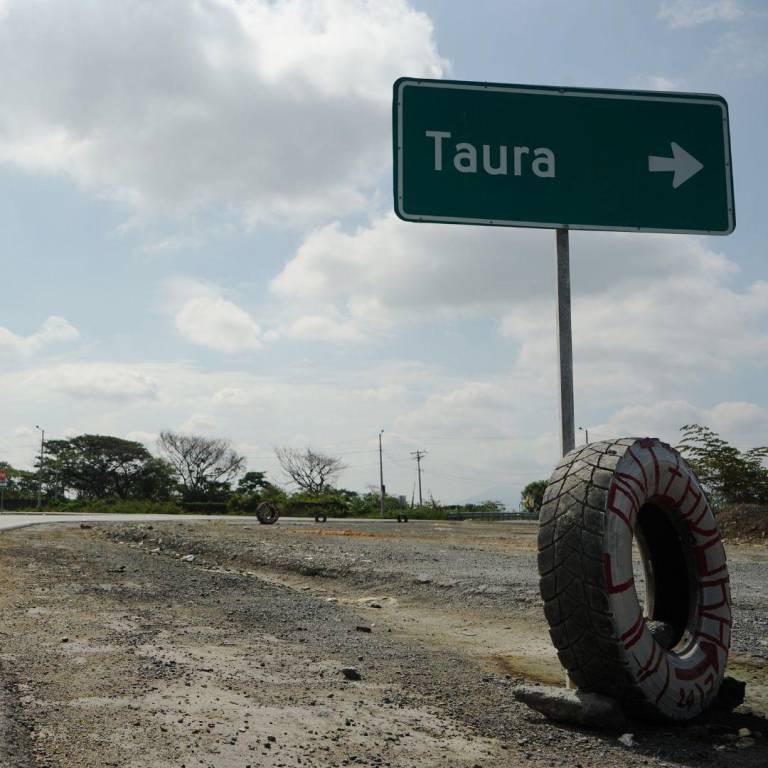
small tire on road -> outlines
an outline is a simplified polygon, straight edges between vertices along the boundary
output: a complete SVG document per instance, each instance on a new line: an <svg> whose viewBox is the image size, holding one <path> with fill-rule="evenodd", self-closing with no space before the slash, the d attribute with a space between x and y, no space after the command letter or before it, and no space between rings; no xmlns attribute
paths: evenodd
<svg viewBox="0 0 768 768"><path fill-rule="evenodd" d="M543 498L538 539L540 586L551 637L563 665L576 686L619 698L630 712L655 719L690 720L705 710L716 696L724 675L730 645L731 600L726 556L711 507L696 476L676 450L654 438L627 438L609 442L594 443L566 454L552 474ZM646 580L644 606L640 601L634 582L632 548L636 539Z"/></svg>
<svg viewBox="0 0 768 768"><path fill-rule="evenodd" d="M280 511L275 503L264 501L259 504L256 510L256 515L259 523L270 525L276 523L280 516Z"/></svg>

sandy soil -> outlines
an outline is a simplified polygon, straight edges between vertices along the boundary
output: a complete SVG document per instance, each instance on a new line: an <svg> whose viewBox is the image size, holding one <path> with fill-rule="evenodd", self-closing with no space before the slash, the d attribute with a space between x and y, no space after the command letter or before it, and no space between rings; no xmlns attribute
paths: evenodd
<svg viewBox="0 0 768 768"><path fill-rule="evenodd" d="M513 700L510 688L522 681L562 682L563 676L548 638L537 591L534 527L505 524L350 524L257 526L228 523L203 524L62 526L27 529L0 535L0 609L0 766L11 768L169 767L452 766L760 766L768 765L768 646L766 638L768 556L761 546L729 548L738 632L729 673L749 681L747 700L734 717L713 713L707 720L682 729L631 723L636 745L628 749L617 741L619 734L557 727ZM354 666L362 679L349 681L341 671Z"/></svg>

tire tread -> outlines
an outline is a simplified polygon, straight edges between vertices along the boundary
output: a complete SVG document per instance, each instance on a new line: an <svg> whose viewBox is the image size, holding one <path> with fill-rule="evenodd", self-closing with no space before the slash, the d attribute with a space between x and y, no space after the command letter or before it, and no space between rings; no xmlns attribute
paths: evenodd
<svg viewBox="0 0 768 768"><path fill-rule="evenodd" d="M540 589L544 604L545 614L550 622L550 634L561 662L577 686L625 699L636 699L637 695L622 658L622 648L613 623L607 595L602 559L602 536L605 526L605 499L615 467L633 440L595 443L568 453L556 468L545 493L540 513L539 556Z"/></svg>

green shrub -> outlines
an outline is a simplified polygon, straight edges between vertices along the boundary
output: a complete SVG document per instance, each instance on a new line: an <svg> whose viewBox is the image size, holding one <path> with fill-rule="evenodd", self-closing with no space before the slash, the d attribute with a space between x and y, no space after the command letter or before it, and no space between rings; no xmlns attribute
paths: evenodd
<svg viewBox="0 0 768 768"><path fill-rule="evenodd" d="M36 510L37 506L37 498L12 498L5 498L3 504L4 511L8 512L25 511L29 511ZM44 506L47 507L47 503L44 502Z"/></svg>
<svg viewBox="0 0 768 768"><path fill-rule="evenodd" d="M409 519L442 520L446 519L448 513L446 509L436 506L426 505L420 508L418 506L411 509L400 510L405 513Z"/></svg>
<svg viewBox="0 0 768 768"><path fill-rule="evenodd" d="M287 516L307 516L324 515L338 517L347 517L347 508L343 500L331 494L314 495L301 493L295 494L283 502L281 512Z"/></svg>
<svg viewBox="0 0 768 768"><path fill-rule="evenodd" d="M182 512L189 514L196 514L227 515L229 511L228 502L222 501L182 501L180 504Z"/></svg>
<svg viewBox="0 0 768 768"><path fill-rule="evenodd" d="M86 502L74 500L61 501L55 505L54 510L60 512L110 514L180 514L184 511L176 501L162 502L143 500L100 499Z"/></svg>
<svg viewBox="0 0 768 768"><path fill-rule="evenodd" d="M277 504L282 514L287 498L286 494L274 485L267 484L258 491L251 493L243 493L231 495L227 503L227 510L226 514L235 515L254 515L259 504L264 501L268 501Z"/></svg>

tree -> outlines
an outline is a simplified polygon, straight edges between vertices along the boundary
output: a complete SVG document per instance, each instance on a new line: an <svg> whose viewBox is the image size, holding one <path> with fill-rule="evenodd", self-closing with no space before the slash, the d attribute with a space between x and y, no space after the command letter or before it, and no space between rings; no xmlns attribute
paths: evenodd
<svg viewBox="0 0 768 768"><path fill-rule="evenodd" d="M251 471L246 473L239 481L237 488L237 493L243 495L252 495L259 494L273 485L266 479L266 473L259 471Z"/></svg>
<svg viewBox="0 0 768 768"><path fill-rule="evenodd" d="M36 497L38 485L37 473L29 471L17 469L5 461L0 461L0 470L6 474L7 480L7 486L5 490L5 498L26 498L31 499Z"/></svg>
<svg viewBox="0 0 768 768"><path fill-rule="evenodd" d="M539 513L542 505L544 493L548 484L548 480L537 480L529 483L521 492L521 502L527 511Z"/></svg>
<svg viewBox="0 0 768 768"><path fill-rule="evenodd" d="M220 496L229 489L229 484L245 467L245 458L234 451L228 440L202 437L198 435L186 435L166 430L160 433L158 444L172 466L182 487L185 498L192 500Z"/></svg>
<svg viewBox="0 0 768 768"><path fill-rule="evenodd" d="M177 491L177 486L174 467L166 459L153 457L144 466L142 471L138 473L134 481L133 496L138 499L143 499L155 501L169 501Z"/></svg>
<svg viewBox="0 0 768 768"><path fill-rule="evenodd" d="M501 514L506 512L506 506L502 501L489 499L473 505L467 505L474 507L480 511L488 513Z"/></svg>
<svg viewBox="0 0 768 768"><path fill-rule="evenodd" d="M764 503L768 502L768 470L763 464L768 455L768 447L758 447L742 452L729 444L708 427L696 424L681 426L683 438L677 448L683 455L694 470L708 493L712 505L717 509L728 503L757 502Z"/></svg>
<svg viewBox="0 0 768 768"><path fill-rule="evenodd" d="M47 496L62 497L72 491L80 499L118 498L123 499L140 497L139 485L147 476L156 461L141 443L110 436L85 434L66 440L47 440L44 445L42 477L47 489ZM39 458L36 463L40 473Z"/></svg>
<svg viewBox="0 0 768 768"><path fill-rule="evenodd" d="M340 458L319 453L308 447L303 453L289 447L275 448L275 454L282 469L291 482L295 483L301 490L311 493L322 493L332 486L333 482L345 467Z"/></svg>

